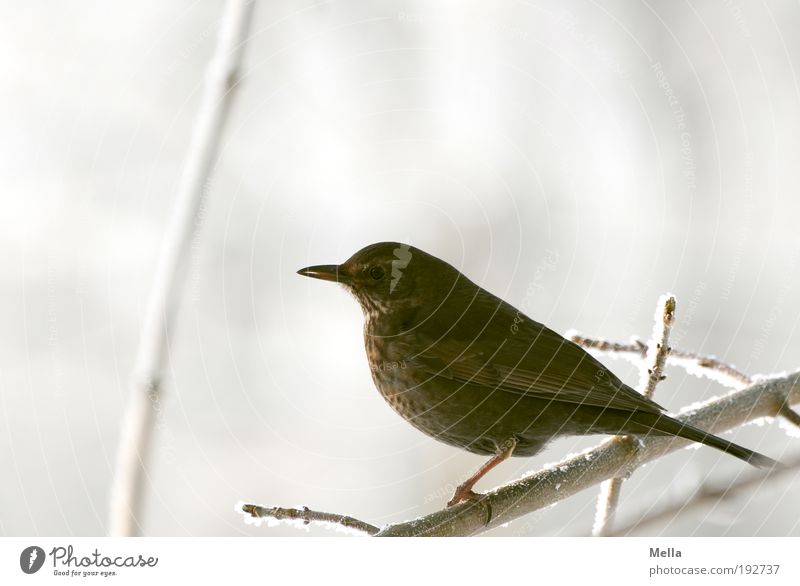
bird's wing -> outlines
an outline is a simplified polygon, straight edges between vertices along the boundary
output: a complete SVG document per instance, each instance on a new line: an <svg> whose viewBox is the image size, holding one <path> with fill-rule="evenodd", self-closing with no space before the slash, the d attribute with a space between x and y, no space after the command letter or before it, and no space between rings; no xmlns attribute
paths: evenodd
<svg viewBox="0 0 800 586"><path fill-rule="evenodd" d="M424 351L414 357L413 364L432 377L444 377L472 387L483 387L490 391L504 391L549 401L555 401L630 411L634 410L663 411L663 407L646 398L623 383L601 363L578 346L540 324L536 331L535 338L525 340L512 336L486 344L479 336L473 343L453 339L429 340ZM478 351L478 347L492 350Z"/></svg>

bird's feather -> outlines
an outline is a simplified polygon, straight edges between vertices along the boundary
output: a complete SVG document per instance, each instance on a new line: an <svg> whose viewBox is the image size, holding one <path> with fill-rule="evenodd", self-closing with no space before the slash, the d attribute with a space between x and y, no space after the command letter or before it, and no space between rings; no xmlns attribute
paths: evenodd
<svg viewBox="0 0 800 586"><path fill-rule="evenodd" d="M642 410L659 413L663 408L626 385L601 363L580 347L543 325L525 316L503 301L493 296L481 302L462 308L461 314L454 317L450 331L437 339L430 336L420 347L425 349L413 358L414 365L433 377L444 377L472 387L479 387L489 391L498 390L546 400L629 411ZM505 328L490 327L477 316L486 316L486 301L495 308L489 314L495 324L505 324ZM425 336L426 327L422 326L413 330L416 337ZM498 337L498 330L506 334Z"/></svg>

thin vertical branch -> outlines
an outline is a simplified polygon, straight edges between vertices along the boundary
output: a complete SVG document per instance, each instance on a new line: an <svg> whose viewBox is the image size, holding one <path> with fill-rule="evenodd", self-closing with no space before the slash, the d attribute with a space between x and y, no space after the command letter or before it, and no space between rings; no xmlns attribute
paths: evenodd
<svg viewBox="0 0 800 586"><path fill-rule="evenodd" d="M675 297L671 295L664 295L659 300L656 313L656 320L651 343L648 350L647 364L653 364L646 372L640 385L643 389L642 393L648 400L652 397L659 382L664 379L663 371L667 361L667 357L670 352L669 344L669 336L674 320L676 305ZM614 519L618 506L624 477L615 477L606 481L601 485L601 489L598 499L596 516L593 528L593 536L606 536L611 534ZM625 437L622 441L629 440Z"/></svg>
<svg viewBox="0 0 800 586"><path fill-rule="evenodd" d="M618 507L621 493L623 478L619 477L613 477L602 482L600 486L600 490L598 494L594 524L592 530L592 535L597 537L608 536L612 527L614 518ZM623 436L619 436L618 440L628 440Z"/></svg>
<svg viewBox="0 0 800 586"><path fill-rule="evenodd" d="M659 300L659 310L656 314L657 318L653 338L654 345L650 346L648 352L648 362L652 362L652 367L648 369L645 379L643 393L646 398L651 399L659 382L664 379L663 371L671 350L668 345L670 333L675 319L676 300L674 296L666 295Z"/></svg>
<svg viewBox="0 0 800 586"><path fill-rule="evenodd" d="M205 188L213 170L223 129L241 61L253 10L253 0L228 0L221 20L215 54L208 67L201 101L177 195L144 317L135 365L131 378L129 405L124 416L111 495L109 533L114 536L128 536L140 531L140 514L148 454L158 411L164 371L168 362L169 346L186 272L186 258L192 238L199 227Z"/></svg>

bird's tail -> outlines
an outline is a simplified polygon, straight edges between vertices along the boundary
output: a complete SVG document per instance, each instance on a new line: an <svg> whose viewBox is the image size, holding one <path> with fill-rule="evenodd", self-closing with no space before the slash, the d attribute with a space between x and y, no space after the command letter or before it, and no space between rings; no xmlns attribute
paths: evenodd
<svg viewBox="0 0 800 586"><path fill-rule="evenodd" d="M719 437L686 423L681 422L668 416L661 414L650 424L653 431L674 435L713 447L738 458L758 468L771 468L779 466L778 462L764 455Z"/></svg>

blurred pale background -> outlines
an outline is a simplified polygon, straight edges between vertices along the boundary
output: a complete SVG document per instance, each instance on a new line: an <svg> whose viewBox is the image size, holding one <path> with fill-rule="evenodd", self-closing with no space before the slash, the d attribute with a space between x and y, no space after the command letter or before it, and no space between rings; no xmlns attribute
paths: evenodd
<svg viewBox="0 0 800 586"><path fill-rule="evenodd" d="M293 528L246 527L233 507L238 500L342 512L379 524L411 518L444 507L453 485L483 461L418 434L384 404L371 382L361 342L361 315L357 304L337 287L294 275L302 265L340 262L365 243L404 240L450 261L474 280L562 333L569 329L617 340L649 335L657 297L669 290L679 299L673 346L715 355L754 375L800 368L797 304L800 293L800 81L800 6L795 2L440 2L259 2L244 68L191 259L148 481L144 527L148 535L305 535ZM4 3L0 29L2 132L0 136L0 325L0 535L98 535L107 532L107 504L120 423L143 312L196 112L205 67L213 49L222 2L48 2ZM662 535L798 535L800 480L783 481L648 531ZM751 470L734 459L705 448L678 452L636 473L624 488L620 518L630 518L705 481L724 484ZM596 492L591 490L493 532L508 535L581 535L591 530ZM489 488L598 442L598 437L559 440L537 458L507 461L478 486ZM672 410L727 391L671 368L655 399ZM726 436L779 459L799 452L800 442L776 424L739 429ZM609 363L628 383L638 381L634 366L617 359Z"/></svg>

